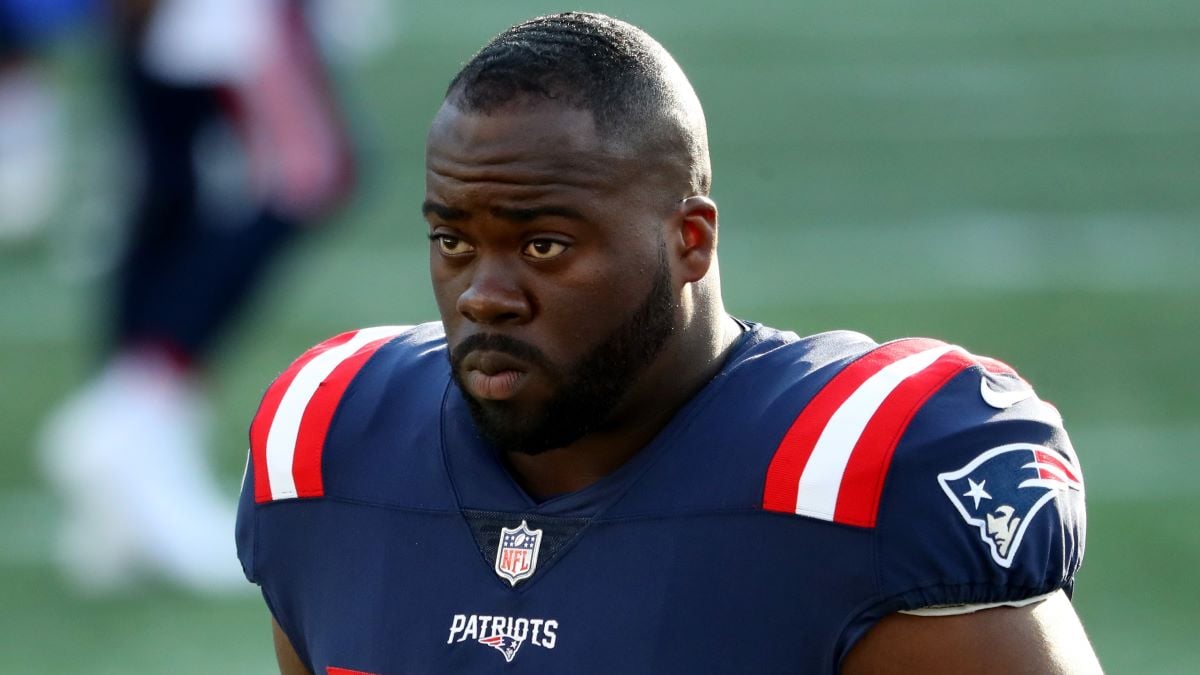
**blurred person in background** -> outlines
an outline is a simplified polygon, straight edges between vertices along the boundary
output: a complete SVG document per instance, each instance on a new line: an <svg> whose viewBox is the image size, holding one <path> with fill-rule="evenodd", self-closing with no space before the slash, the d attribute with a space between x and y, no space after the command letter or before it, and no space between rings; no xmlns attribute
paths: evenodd
<svg viewBox="0 0 1200 675"><path fill-rule="evenodd" d="M128 238L114 275L110 333L101 369L52 413L43 430L41 454L48 477L66 501L66 511L59 535L58 560L64 572L83 590L110 591L148 574L202 593L244 588L230 536L234 520L233 502L221 492L206 459L208 418L198 376L212 356L217 341L281 253L307 227L322 221L347 199L354 182L354 165L346 127L332 91L304 2L289 0L121 0L110 3L118 56L116 73L138 150L136 204L129 219Z"/></svg>

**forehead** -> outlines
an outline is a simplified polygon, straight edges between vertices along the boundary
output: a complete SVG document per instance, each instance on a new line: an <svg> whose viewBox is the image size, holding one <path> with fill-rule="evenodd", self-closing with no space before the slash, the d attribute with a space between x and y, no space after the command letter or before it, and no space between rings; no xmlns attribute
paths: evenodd
<svg viewBox="0 0 1200 675"><path fill-rule="evenodd" d="M549 102L536 104L514 104L486 113L465 111L447 100L434 118L427 140L426 167L430 179L447 178L468 181L483 181L521 183L552 183L601 188L621 179L636 161L633 153L600 133L590 112Z"/></svg>

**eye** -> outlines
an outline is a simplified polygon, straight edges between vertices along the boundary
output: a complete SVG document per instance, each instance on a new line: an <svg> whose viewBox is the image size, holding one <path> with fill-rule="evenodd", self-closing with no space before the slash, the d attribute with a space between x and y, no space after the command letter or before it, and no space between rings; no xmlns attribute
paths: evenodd
<svg viewBox="0 0 1200 675"><path fill-rule="evenodd" d="M430 240L436 243L440 252L444 255L449 256L456 256L468 254L474 251L474 247L461 239L453 235L441 233L435 233L428 236Z"/></svg>
<svg viewBox="0 0 1200 675"><path fill-rule="evenodd" d="M527 257L539 260L547 260L557 257L566 251L569 247L568 245L558 241L550 239L541 238L531 240L525 244L522 253Z"/></svg>

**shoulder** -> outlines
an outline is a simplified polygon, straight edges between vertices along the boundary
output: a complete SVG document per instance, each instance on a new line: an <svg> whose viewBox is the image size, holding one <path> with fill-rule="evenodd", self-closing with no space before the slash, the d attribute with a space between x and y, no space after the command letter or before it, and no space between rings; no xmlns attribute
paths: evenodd
<svg viewBox="0 0 1200 675"><path fill-rule="evenodd" d="M972 356L974 363L933 391L911 417L895 455L881 499L878 526L881 580L897 593L898 609L916 609L935 605L1011 602L1063 589L1070 591L1084 552L1086 525L1083 472L1058 410L1038 396L1031 385L1003 363Z"/></svg>
<svg viewBox="0 0 1200 675"><path fill-rule="evenodd" d="M365 517L362 508L377 506L446 509L452 506L438 456L439 410L448 375L444 336L440 323L411 326L383 326L350 331L320 342L291 363L268 387L250 426L250 449L238 507L236 534L238 554L248 578L258 583L267 578L287 579L297 561L280 559L273 554L284 541L316 541Z"/></svg>
<svg viewBox="0 0 1200 675"><path fill-rule="evenodd" d="M763 490L763 508L874 531L881 584L896 597L892 611L940 604L1004 602L1069 586L1082 557L1084 525L1082 473L1057 409L1040 399L1029 384L1004 363L937 340L910 338L878 345L847 361L803 404L774 453Z"/></svg>
<svg viewBox="0 0 1200 675"><path fill-rule="evenodd" d="M268 386L250 427L250 468L254 481L254 500L259 503L282 499L323 496L322 456L336 416L353 401L355 409L370 408L385 396L386 391L397 378L412 380L441 375L438 367L444 363L444 336L440 324L433 323L416 326L381 326L345 332L315 345L296 359Z"/></svg>
<svg viewBox="0 0 1200 675"><path fill-rule="evenodd" d="M778 422L790 423L796 411L803 407L828 382L850 364L879 347L878 343L862 333L841 330L821 333L805 337L755 324L750 327L739 344L734 348L721 372L714 381L720 384L717 397L723 412L769 427Z"/></svg>
<svg viewBox="0 0 1200 675"><path fill-rule="evenodd" d="M764 498L764 508L872 528L877 522L879 500L894 462L919 459L899 451L959 435L981 434L995 438L1015 422L1027 438L1045 438L1062 425L1054 407L1039 400L1029 385L1013 369L999 361L969 353L961 347L926 338L907 338L873 346L838 361L815 390L794 408L797 412L774 454Z"/></svg>

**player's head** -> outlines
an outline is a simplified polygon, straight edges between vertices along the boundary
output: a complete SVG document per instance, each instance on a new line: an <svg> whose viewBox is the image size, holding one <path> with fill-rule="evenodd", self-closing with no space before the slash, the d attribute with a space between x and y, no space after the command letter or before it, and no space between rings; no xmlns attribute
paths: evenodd
<svg viewBox="0 0 1200 675"><path fill-rule="evenodd" d="M631 24L600 14L570 12L532 19L515 26L493 38L458 73L447 89L447 100L463 110L491 115L510 106L550 103L590 112L598 131L611 143L642 148L647 162L657 157L655 164L668 171L686 170L687 194L707 195L712 184L706 125L701 105L687 78L670 54L651 36Z"/></svg>
<svg viewBox="0 0 1200 675"><path fill-rule="evenodd" d="M707 196L710 178L703 114L689 82L665 49L639 29L606 16L572 13L529 20L497 36L466 64L451 84L428 134L425 215L430 225L432 281L451 352L454 375L472 407L480 429L501 449L534 453L566 445L591 432L616 427L655 390L652 381L671 376L671 369L686 362L689 348L709 333L696 327L714 320L719 300L715 268L716 208Z"/></svg>

